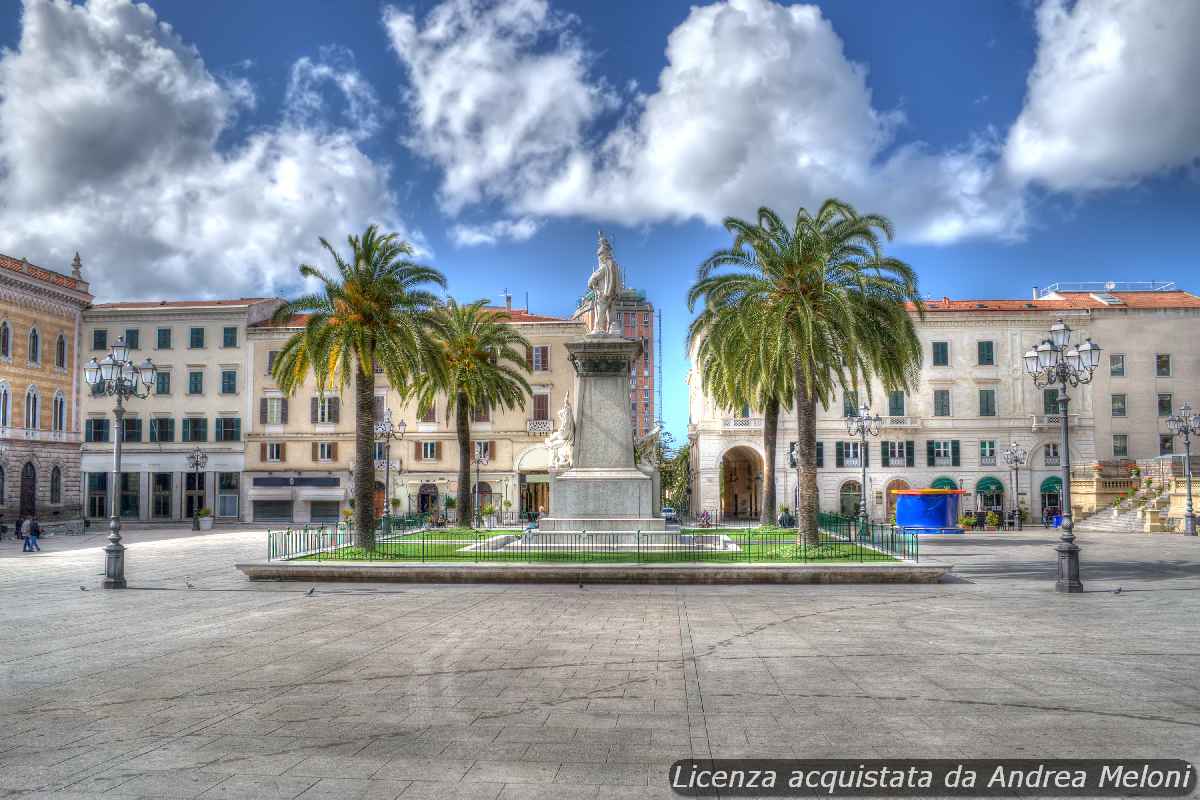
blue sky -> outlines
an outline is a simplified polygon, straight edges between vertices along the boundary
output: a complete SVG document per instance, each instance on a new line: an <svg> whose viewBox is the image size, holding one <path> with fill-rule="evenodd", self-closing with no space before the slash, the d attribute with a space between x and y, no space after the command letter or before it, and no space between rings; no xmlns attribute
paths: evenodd
<svg viewBox="0 0 1200 800"><path fill-rule="evenodd" d="M539 0L386 4L372 2L164 0L139 9L124 0L29 0L0 17L0 134L2 251L61 269L78 249L99 296L187 296L295 292L294 264L318 258L316 235L338 239L372 221L402 231L448 276L455 297L500 299L505 287L537 313L568 314L594 261L596 229L608 231L627 277L664 312L664 422L679 439L687 427L684 293L699 261L727 240L718 220L767 202L785 215L834 193L894 218L899 230L893 252L916 266L928 296L1021 296L1054 280L1170 279L1198 289L1192 230L1200 212L1200 104L1191 82L1200 64L1185 34L1200 25L1200 3L1166 1L1139 9L1124 0L1065 2L830 2L811 7L739 0L694 7L680 2L545 3Z"/></svg>

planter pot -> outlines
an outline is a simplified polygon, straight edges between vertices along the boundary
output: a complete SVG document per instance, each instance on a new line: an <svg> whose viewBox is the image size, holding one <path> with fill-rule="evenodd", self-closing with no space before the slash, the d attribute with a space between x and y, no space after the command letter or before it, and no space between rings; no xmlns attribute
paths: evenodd
<svg viewBox="0 0 1200 800"><path fill-rule="evenodd" d="M209 516L210 517L202 517L198 518L199 529L203 531L211 530L214 522L213 517Z"/></svg>

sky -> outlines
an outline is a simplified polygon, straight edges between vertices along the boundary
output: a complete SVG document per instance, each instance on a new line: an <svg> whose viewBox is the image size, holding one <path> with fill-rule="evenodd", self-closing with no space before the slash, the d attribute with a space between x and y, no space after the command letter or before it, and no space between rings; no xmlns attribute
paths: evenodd
<svg viewBox="0 0 1200 800"><path fill-rule="evenodd" d="M1059 0L779 3L769 0L556 2L517 0L384 3L355 0L171 0L138 5L127 0L6 0L0 33L0 252L64 271L77 250L97 299L291 295L299 292L298 263L323 263L317 237L340 243L372 222L401 235L448 277L451 296L502 303L505 289L536 313L569 315L595 262L596 231L608 234L629 285L643 290L663 315L664 423L679 442L686 433L686 291L701 260L730 241L720 221L768 205L787 217L832 195L894 220L897 236L888 251L915 266L927 297L1021 297L1056 280L1169 280L1200 290L1194 231L1200 212L1200 53L1200 4L1191 0Z"/></svg>

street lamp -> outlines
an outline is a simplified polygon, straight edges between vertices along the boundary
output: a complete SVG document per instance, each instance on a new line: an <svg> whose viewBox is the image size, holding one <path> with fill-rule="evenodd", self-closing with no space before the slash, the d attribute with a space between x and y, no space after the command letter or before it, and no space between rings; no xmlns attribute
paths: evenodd
<svg viewBox="0 0 1200 800"><path fill-rule="evenodd" d="M860 437L860 461L862 477L860 501L860 514L861 524L865 525L867 521L867 441L868 437L879 437L881 428L882 420L879 415L871 415L869 407L864 403L855 415L847 416L846 421L847 433L852 437Z"/></svg>
<svg viewBox="0 0 1200 800"><path fill-rule="evenodd" d="M85 382L97 393L116 397L114 412L115 423L112 482L110 493L111 510L109 543L105 547L105 576L101 588L110 589L127 588L124 573L124 547L121 543L119 510L123 429L123 421L125 416L124 401L128 398L144 399L150 395L157 367L147 357L139 366L128 359L128 349L122 336L115 341L109 354L100 363L93 357L84 367Z"/></svg>
<svg viewBox="0 0 1200 800"><path fill-rule="evenodd" d="M475 517L477 526L482 526L482 516L480 508L480 472L481 466L489 463L488 449L484 447L480 447L477 441L475 455L473 459L476 467L475 496Z"/></svg>
<svg viewBox="0 0 1200 800"><path fill-rule="evenodd" d="M195 474L194 485L195 489L200 491L201 481L200 477L206 466L208 458L206 453L197 446L187 457L189 470ZM203 494L201 494L201 501L200 505L194 505L192 517L192 530L199 530L199 518L198 513L203 503Z"/></svg>
<svg viewBox="0 0 1200 800"><path fill-rule="evenodd" d="M1189 402L1185 402L1181 408L1179 415L1172 415L1167 418L1167 425L1172 434L1183 437L1185 449L1185 473L1187 485L1186 491L1185 534L1191 536L1197 535L1193 505L1192 475L1190 441L1192 435L1200 435L1200 414L1194 413Z"/></svg>
<svg viewBox="0 0 1200 800"><path fill-rule="evenodd" d="M390 450L390 444L393 439L403 440L407 426L405 421L401 420L398 425L393 425L390 409L386 409L383 420L375 424L374 432L376 441L384 442L385 468L385 502L386 506L384 510L385 531L390 533L391 515Z"/></svg>
<svg viewBox="0 0 1200 800"><path fill-rule="evenodd" d="M1058 573L1055 591L1075 593L1083 591L1079 565L1079 547L1075 544L1073 516L1071 508L1069 428L1068 408L1069 404L1068 388L1090 383L1100 359L1101 348L1088 337L1081 345L1073 345L1070 340L1072 331L1063 320L1059 318L1050 329L1050 337L1024 354L1025 370L1039 389L1057 386L1060 412L1062 463L1062 533L1060 541L1055 548L1058 553Z"/></svg>
<svg viewBox="0 0 1200 800"><path fill-rule="evenodd" d="M1019 469L1027 463L1028 451L1015 443L1011 443L1002 453L1002 458L1014 475L1014 498L1017 529L1022 531L1023 527L1021 516L1019 485Z"/></svg>

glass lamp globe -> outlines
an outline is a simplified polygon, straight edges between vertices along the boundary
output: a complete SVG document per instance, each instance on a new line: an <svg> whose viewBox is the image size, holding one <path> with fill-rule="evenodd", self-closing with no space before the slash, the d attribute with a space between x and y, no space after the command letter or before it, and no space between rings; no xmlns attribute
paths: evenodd
<svg viewBox="0 0 1200 800"><path fill-rule="evenodd" d="M123 362L127 360L128 356L128 348L123 337L118 337L114 343L111 352L113 359L118 362Z"/></svg>
<svg viewBox="0 0 1200 800"><path fill-rule="evenodd" d="M100 365L93 356L85 366L84 371L85 382L89 385L94 386L100 381Z"/></svg>
<svg viewBox="0 0 1200 800"><path fill-rule="evenodd" d="M1078 349L1082 359L1082 366L1090 371L1095 369L1098 365L1100 361L1101 348L1097 345L1088 337Z"/></svg>
<svg viewBox="0 0 1200 800"><path fill-rule="evenodd" d="M1062 348L1066 346L1070 339L1071 329L1062 319L1058 319L1050 328L1051 340L1054 345L1058 348Z"/></svg>
<svg viewBox="0 0 1200 800"><path fill-rule="evenodd" d="M110 354L104 358L99 364L100 375L101 379L107 382L113 380L117 369L116 364Z"/></svg>
<svg viewBox="0 0 1200 800"><path fill-rule="evenodd" d="M1026 373L1030 375L1036 375L1039 371L1039 354L1036 348L1032 348L1025 353L1023 357Z"/></svg>

